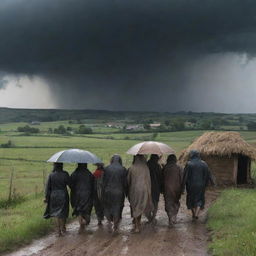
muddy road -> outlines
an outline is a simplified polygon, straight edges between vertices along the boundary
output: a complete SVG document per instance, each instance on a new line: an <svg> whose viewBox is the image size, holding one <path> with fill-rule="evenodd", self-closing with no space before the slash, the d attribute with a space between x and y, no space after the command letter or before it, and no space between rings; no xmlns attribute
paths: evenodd
<svg viewBox="0 0 256 256"><path fill-rule="evenodd" d="M64 237L58 238L54 234L42 239L34 241L31 245L7 256L79 256L83 255L94 256L152 256L204 256L208 255L207 250L207 241L209 237L205 225L208 206L217 198L219 192L211 190L206 193L206 206L201 216L197 222L192 222L190 212L186 209L185 202L185 196L183 196L180 210L178 215L177 222L173 228L168 228L168 220L164 208L163 197L159 204L159 210L157 216L157 224L154 226L146 223L146 219L143 219L143 228L141 234L135 234L131 233L132 225L132 221L130 217L130 211L128 201L125 207L119 233L114 235L109 233L105 222L103 227L98 227L96 219L93 217L90 226L81 234L78 233L78 226L77 222L71 223L67 228L67 233Z"/></svg>

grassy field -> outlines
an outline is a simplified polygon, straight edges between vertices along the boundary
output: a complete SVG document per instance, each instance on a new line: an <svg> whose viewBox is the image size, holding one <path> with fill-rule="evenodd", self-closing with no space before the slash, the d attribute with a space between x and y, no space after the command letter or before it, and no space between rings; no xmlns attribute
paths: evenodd
<svg viewBox="0 0 256 256"><path fill-rule="evenodd" d="M256 252L256 245L255 241L256 237L256 224L255 220L256 216L256 191L253 189L231 189L222 192L221 196L209 211L209 216L208 227L213 230L212 243L209 245L213 255L220 256L254 256Z"/></svg>
<svg viewBox="0 0 256 256"><path fill-rule="evenodd" d="M44 187L45 178L52 169L52 165L45 162L53 153L70 148L79 148L88 150L93 152L97 155L107 164L113 154L117 153L121 155L125 166L129 167L133 157L125 153L131 146L146 139L152 137L152 133L133 133L129 134L111 133L115 131L98 124L93 126L94 133L89 135L73 136L49 135L42 133L32 136L25 136L20 133L16 132L17 127L26 125L26 123L12 123L8 124L0 124L0 144L7 143L10 139L14 146L10 148L0 148L0 253L13 248L18 245L31 241L31 239L46 233L52 228L51 223L42 219L44 208L42 192ZM196 138L201 135L204 131L185 131L179 132L158 133L155 140L164 142L171 146L178 154ZM12 192L16 198L23 198L7 208L5 203L9 195L10 177L13 170L14 175ZM70 124L66 121L41 123L40 130L46 131L50 128L54 128L61 124L65 124L65 126L77 126L77 124ZM256 132L249 132L245 131L240 133L248 142L256 144ZM74 171L75 165L69 164L65 164L64 169L70 172ZM103 132L108 132L107 134L97 133L94 131ZM214 218L215 210L212 210L212 218ZM90 164L89 169L93 170L94 166ZM214 230L216 226L211 226Z"/></svg>

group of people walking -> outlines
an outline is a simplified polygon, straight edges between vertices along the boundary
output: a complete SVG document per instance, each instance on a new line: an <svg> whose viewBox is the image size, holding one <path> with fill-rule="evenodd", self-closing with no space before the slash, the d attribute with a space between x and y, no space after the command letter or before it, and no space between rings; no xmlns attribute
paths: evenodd
<svg viewBox="0 0 256 256"><path fill-rule="evenodd" d="M102 163L96 164L97 168L93 174L87 169L87 164L78 164L77 168L70 176L63 168L63 163L54 163L54 167L53 172L49 175L46 187L45 198L47 205L44 218L56 217L57 226L59 235L63 235L66 231L65 225L69 212L69 196L67 186L71 189L70 198L71 204L73 211L72 215L78 217L81 231L90 223L91 212L94 206L98 221L98 225L102 225L102 221L105 217L108 222L108 228L115 233L118 229L123 210L125 198L127 196L130 204L131 216L133 220L134 227L133 231L138 234L141 230L141 218L144 214L150 223L155 224L160 194L163 193L165 204L165 210L168 216L170 226L174 225L179 209L181 196L186 186L187 194L187 207L191 210L193 219L197 219L200 211L204 207L205 199L205 189L209 181L213 184L213 180L209 169L206 163L200 159L200 154L196 151L190 151L190 158L184 170L177 163L177 157L173 154L168 156L165 166L159 163L160 158L158 155L152 154L147 162L145 155L138 155L134 156L132 166L127 170L122 164L122 158L118 155L114 155L110 161L110 165L104 167Z"/></svg>

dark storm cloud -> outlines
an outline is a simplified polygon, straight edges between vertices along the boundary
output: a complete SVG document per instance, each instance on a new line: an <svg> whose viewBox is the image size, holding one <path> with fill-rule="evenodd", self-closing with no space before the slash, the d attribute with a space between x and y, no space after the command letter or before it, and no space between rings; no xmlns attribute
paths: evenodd
<svg viewBox="0 0 256 256"><path fill-rule="evenodd" d="M0 5L0 70L12 74L21 74L41 76L49 83L60 107L127 109L152 109L163 110L171 108L175 110L183 107L178 104L187 85L187 78L183 71L195 61L208 54L232 52L237 53L245 53L253 57L256 50L256 2L252 0L151 0L144 1L132 0L35 0L1 0ZM167 99L166 92L171 92L171 98L170 103L152 107L161 99Z"/></svg>

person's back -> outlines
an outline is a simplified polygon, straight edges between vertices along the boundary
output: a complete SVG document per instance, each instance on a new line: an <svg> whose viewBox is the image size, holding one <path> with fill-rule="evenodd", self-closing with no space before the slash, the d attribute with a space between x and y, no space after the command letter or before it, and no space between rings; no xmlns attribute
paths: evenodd
<svg viewBox="0 0 256 256"><path fill-rule="evenodd" d="M156 214L159 198L162 188L161 189L162 184L162 180L161 173L162 169L159 163L158 164L159 158L159 156L154 154L152 154L151 157L147 163L150 172L151 184L151 190L152 200L154 204L155 210L154 216Z"/></svg>
<svg viewBox="0 0 256 256"><path fill-rule="evenodd" d="M103 200L104 214L110 224L113 220L114 224L114 232L118 229L119 222L122 215L122 211L124 206L124 202L127 184L126 179L127 171L122 165L122 161L120 155L114 155L111 160L111 164L104 169L103 184Z"/></svg>
<svg viewBox="0 0 256 256"><path fill-rule="evenodd" d="M128 172L128 183L129 191L128 196L130 204L131 210L131 214L133 218L133 221L135 225L135 232L140 232L141 228L141 217L143 213L148 219L150 222L152 219L152 213L154 209L154 206L152 202L151 191L151 183L150 174L145 157L142 155L137 155L134 157L134 161Z"/></svg>
<svg viewBox="0 0 256 256"><path fill-rule="evenodd" d="M167 160L167 164L165 166L163 170L164 188L163 190L165 202L165 210L168 216L169 220L169 226L171 226L176 222L176 218L180 205L180 200L182 189L182 179L183 173L182 168L178 165L176 164L177 160L175 155L170 155Z"/></svg>
<svg viewBox="0 0 256 256"><path fill-rule="evenodd" d="M98 163L96 164L97 168L93 174L95 180L94 181L94 198L93 203L97 217L98 221L98 225L102 225L102 221L104 218L104 211L102 199L103 180L104 172L104 164L102 163Z"/></svg>
<svg viewBox="0 0 256 256"><path fill-rule="evenodd" d="M78 166L76 170L71 174L71 205L73 209L73 211L72 215L74 216L78 216L79 218L80 228L83 229L84 225L88 225L90 222L90 218L91 212L93 205L93 200L94 182L94 178L90 171L87 168L87 164L78 164Z"/></svg>
<svg viewBox="0 0 256 256"><path fill-rule="evenodd" d="M132 186L138 192L150 193L151 195L150 188L151 188L150 175L149 169L147 167L146 163L139 162L135 162L129 170L128 174L129 176L129 185L130 189Z"/></svg>
<svg viewBox="0 0 256 256"><path fill-rule="evenodd" d="M187 208L191 210L193 219L197 219L199 214L200 210L204 208L205 202L205 191L209 181L212 181L210 171L207 164L201 160L199 152L195 150L190 150L190 160L187 164L184 171L183 188L186 184L187 196L187 201L186 199Z"/></svg>
<svg viewBox="0 0 256 256"><path fill-rule="evenodd" d="M121 194L125 193L125 184L126 170L115 162L112 163L112 164L105 168L104 176L103 181L104 179L104 191L111 191L117 193L121 193Z"/></svg>
<svg viewBox="0 0 256 256"><path fill-rule="evenodd" d="M50 183L50 187L52 191L55 190L67 190L67 185L69 185L69 175L66 171L62 170L53 172L49 175Z"/></svg>
<svg viewBox="0 0 256 256"><path fill-rule="evenodd" d="M44 218L56 217L58 225L58 231L59 235L63 235L66 229L65 226L66 219L69 214L69 197L67 189L67 186L70 186L70 178L67 172L63 170L63 163L54 163L54 167L53 172L49 175L46 186L45 191L45 201L47 205L44 215Z"/></svg>
<svg viewBox="0 0 256 256"><path fill-rule="evenodd" d="M87 169L81 169L77 168L71 175L71 180L72 192L76 193L80 193L82 194L86 193L91 194L93 190L93 181L94 179L92 173Z"/></svg>
<svg viewBox="0 0 256 256"><path fill-rule="evenodd" d="M201 187L205 187L207 184L209 178L208 173L208 167L206 163L200 159L196 158L188 162L187 167L186 165L187 175L187 186L190 187L198 186Z"/></svg>
<svg viewBox="0 0 256 256"><path fill-rule="evenodd" d="M183 170L182 169L176 162L177 161L175 156L174 155L175 159L167 161L167 163L164 168L163 171L164 188L163 190L164 194L169 193L174 193L172 194L181 193L182 187Z"/></svg>

